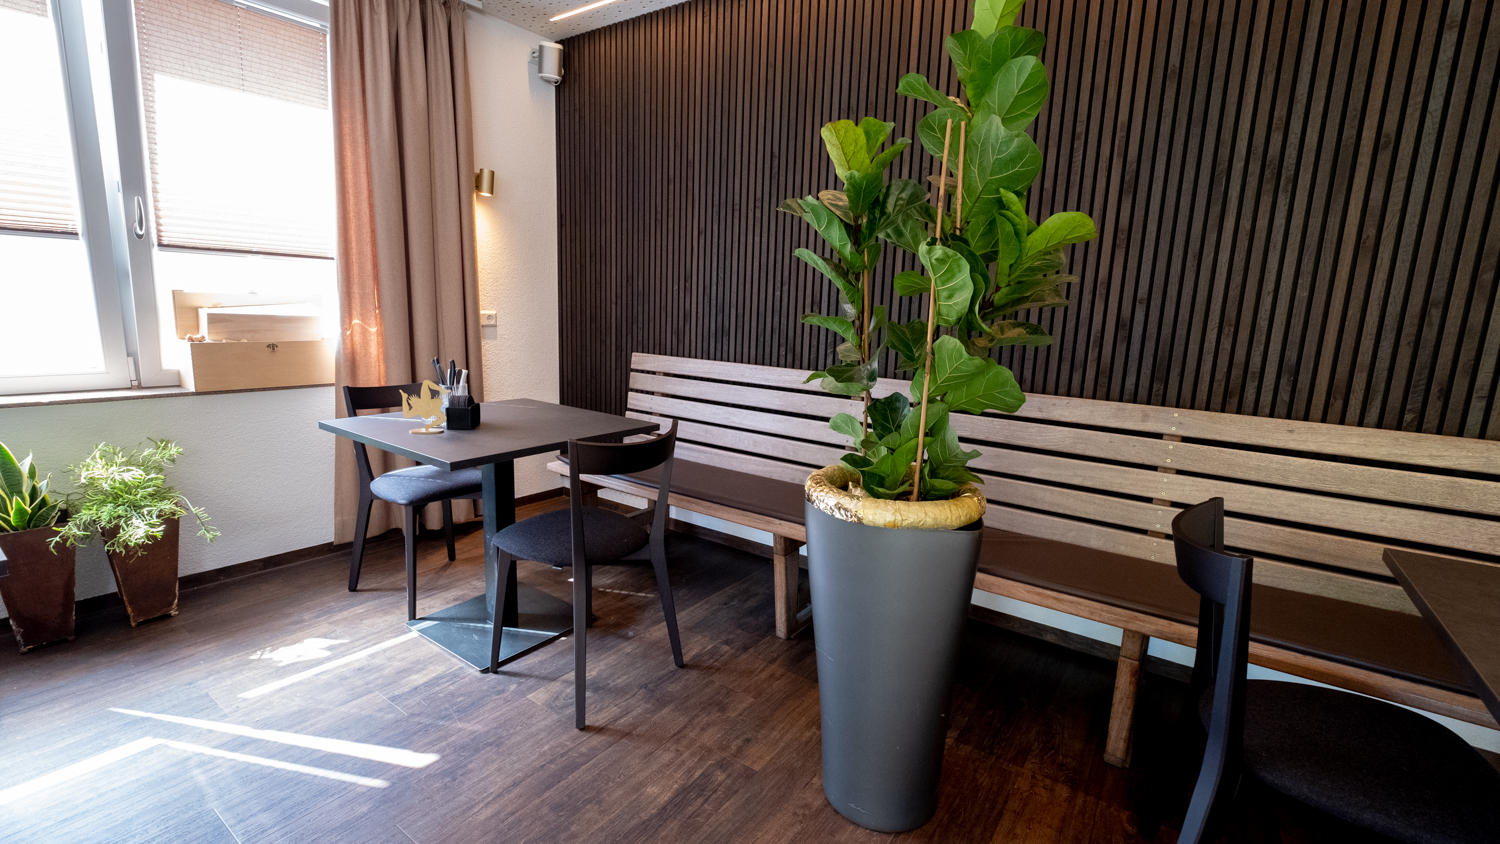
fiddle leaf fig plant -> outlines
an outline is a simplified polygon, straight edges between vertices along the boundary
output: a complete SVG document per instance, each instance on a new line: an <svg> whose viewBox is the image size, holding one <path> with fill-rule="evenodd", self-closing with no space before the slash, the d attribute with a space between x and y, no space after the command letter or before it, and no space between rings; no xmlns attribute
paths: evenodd
<svg viewBox="0 0 1500 844"><path fill-rule="evenodd" d="M175 489L167 485L165 473L183 453L176 443L164 440L151 440L151 447L128 451L107 443L100 443L88 458L69 469L75 489L66 499L71 518L52 541L74 546L87 543L94 533L114 533L104 544L108 551L119 553L138 550L162 536L168 520L190 515L195 518L199 527L198 535L211 542L220 535L202 508L195 507Z"/></svg>
<svg viewBox="0 0 1500 844"><path fill-rule="evenodd" d="M838 292L838 315L807 313L801 321L832 331L843 341L836 348L838 362L808 376L808 381L818 380L824 390L841 396L861 396L866 407L865 420L856 420L847 433L859 442L868 423L869 394L876 382L878 357L885 345L884 330L889 322L884 308L872 305L870 290L872 273L882 254L882 241L915 250L924 238L932 212L921 184L906 179L887 180L883 172L911 145L905 138L882 149L894 125L868 117L856 124L848 119L825 124L820 133L828 156L845 189L822 191L815 196L787 199L779 208L808 222L832 252L827 258L807 249L799 249L793 254L833 282Z"/></svg>
<svg viewBox="0 0 1500 844"><path fill-rule="evenodd" d="M835 368L812 374L833 392L865 396L865 419L838 413L829 426L851 437L856 450L842 461L859 472L864 493L882 499L940 500L952 497L965 484L982 482L967 466L981 452L963 449L948 419L952 412L1018 411L1026 399L1011 371L990 357L994 349L1012 345L1045 346L1053 340L1045 328L1023 318L1028 311L1066 306L1062 287L1078 280L1065 272L1067 247L1096 237L1093 221L1081 212L1059 212L1036 224L1026 211L1028 191L1042 168L1042 154L1026 131L1047 100L1049 84L1040 56L1046 42L1042 33L1013 24L1025 0L976 0L972 26L944 41L964 95L948 97L915 72L901 78L897 92L934 106L918 125L918 140L941 164L931 190L901 191L922 194L924 211L904 208L900 236L882 238L916 255L923 271L903 271L893 278L896 295L927 298L927 318L903 323L865 319L863 335L851 318L840 353L845 365L859 365L858 379L834 376ZM821 268L844 292L853 291L869 302L869 229L880 229L881 218L859 217L854 209L871 209L850 199L845 205L825 200L823 206L849 228L813 223L842 259L864 260L861 288ZM848 197L868 195L858 184L871 147L860 148L852 122L825 126L823 135ZM898 355L898 370L913 372L910 394L873 399L876 354L887 346ZM857 343L879 329L884 336L871 353ZM814 314L803 320L840 331L845 325ZM894 183L883 187L887 197L897 192Z"/></svg>
<svg viewBox="0 0 1500 844"><path fill-rule="evenodd" d="M41 478L30 454L23 460L17 461L14 455L4 444L0 442L0 533L50 527L58 520L59 504L50 494L51 475Z"/></svg>

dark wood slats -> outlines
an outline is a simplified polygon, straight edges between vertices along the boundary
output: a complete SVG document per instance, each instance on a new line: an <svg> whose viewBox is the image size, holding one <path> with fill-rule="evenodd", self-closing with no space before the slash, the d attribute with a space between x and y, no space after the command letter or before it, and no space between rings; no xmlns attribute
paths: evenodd
<svg viewBox="0 0 1500 844"><path fill-rule="evenodd" d="M1081 278L1068 309L1033 315L1058 338L1050 348L1006 350L1000 357L1032 392L1500 440L1500 213L1500 125L1493 118L1500 81L1500 17L1493 4L1468 0L1267 0L1123 0L1057 0L1027 5L1021 22L1047 32L1051 99L1033 129L1048 162L1029 199L1034 216L1074 208L1094 215L1102 236L1072 255L1072 268ZM816 134L824 121L870 115L896 122L896 135L911 138L925 108L893 93L901 74L921 71L942 91L959 90L942 49L943 37L967 23L968 3L960 0L695 0L568 39L568 78L558 92L563 401L618 413L625 406L630 354L643 352L812 369L832 362L832 338L796 322L801 312L833 310L833 288L790 254L798 247L821 248L808 226L773 210L782 199L837 185ZM898 175L922 180L936 165L918 148L892 169ZM881 298L898 318L914 317L917 302ZM879 286L914 260L897 254L883 266Z"/></svg>

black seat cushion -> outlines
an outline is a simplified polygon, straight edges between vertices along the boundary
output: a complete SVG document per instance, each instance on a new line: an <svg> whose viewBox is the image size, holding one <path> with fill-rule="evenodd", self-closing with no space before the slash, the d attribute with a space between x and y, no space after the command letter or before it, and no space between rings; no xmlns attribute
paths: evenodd
<svg viewBox="0 0 1500 844"><path fill-rule="evenodd" d="M1298 683L1259 680L1247 682L1244 736L1244 767L1266 786L1327 813L1398 840L1420 844L1446 844L1450 842L1500 842L1500 773L1455 733L1431 719L1392 704L1343 691ZM1212 702L1212 688L1199 701L1199 715L1207 726Z"/></svg>
<svg viewBox="0 0 1500 844"><path fill-rule="evenodd" d="M495 546L519 559L535 561L554 566L570 566L572 562L571 510L563 509L548 512L529 518L500 530L494 537ZM649 540L648 530L620 512L594 507L582 507L585 553L589 563L619 560L645 547Z"/></svg>
<svg viewBox="0 0 1500 844"><path fill-rule="evenodd" d="M482 486L481 469L473 468L450 471L430 466L422 465L388 472L374 479L371 484L371 492L382 500L405 506L423 505L436 501L480 493Z"/></svg>

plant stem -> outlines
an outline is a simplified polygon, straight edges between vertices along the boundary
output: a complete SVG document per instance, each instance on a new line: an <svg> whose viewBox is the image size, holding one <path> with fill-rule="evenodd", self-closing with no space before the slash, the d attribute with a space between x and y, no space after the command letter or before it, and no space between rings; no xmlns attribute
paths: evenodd
<svg viewBox="0 0 1500 844"><path fill-rule="evenodd" d="M958 160L958 166L956 178L955 203L955 232L962 227L962 183L964 167L964 155L966 143L966 131L967 121L960 124L960 146Z"/></svg>
<svg viewBox="0 0 1500 844"><path fill-rule="evenodd" d="M920 501L921 470L922 466L928 403L930 392L934 333L936 318L936 280L934 276L930 289L926 339L926 354L924 364L924 376L917 445L911 502ZM945 196L949 149L953 121L949 119L946 126L944 148L940 173L936 231L936 238L940 245L942 235L942 218Z"/></svg>
<svg viewBox="0 0 1500 844"><path fill-rule="evenodd" d="M863 324L861 358L862 364L868 364L870 359L871 332L870 273L868 268L862 273L863 305ZM871 402L871 390L866 390L863 395L864 408L862 426L864 436L868 436L869 426L869 410ZM863 435L859 445L861 453L863 452Z"/></svg>

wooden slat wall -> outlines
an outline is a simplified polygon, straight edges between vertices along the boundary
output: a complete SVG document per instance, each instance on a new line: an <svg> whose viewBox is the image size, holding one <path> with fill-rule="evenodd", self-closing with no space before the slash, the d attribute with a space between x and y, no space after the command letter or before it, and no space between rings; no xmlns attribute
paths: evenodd
<svg viewBox="0 0 1500 844"><path fill-rule="evenodd" d="M1496 279L1500 255L1500 121L1495 121L1500 14L1483 0L1261 0L1032 0L1022 22L1047 32L1052 98L1034 130L1048 163L1030 198L1034 216L1072 208L1093 214L1102 236L1073 255L1081 280L1072 307L1037 317L1058 337L1052 348L1002 353L1030 392L1485 438L1500 439L1500 307ZM924 108L893 94L899 76L913 69L956 94L940 41L968 20L964 0L692 0L566 41L567 78L558 93L561 253L562 398L566 403L619 412L625 405L630 354L636 351L812 369L832 362L828 335L795 322L806 310L832 311L832 287L790 256L797 246L818 247L806 225L773 210L783 198L837 185L816 135L827 119L872 115L897 122L899 134L911 138ZM936 166L918 149L897 165L897 174L919 179ZM886 277L912 263L904 256L884 265Z"/></svg>

